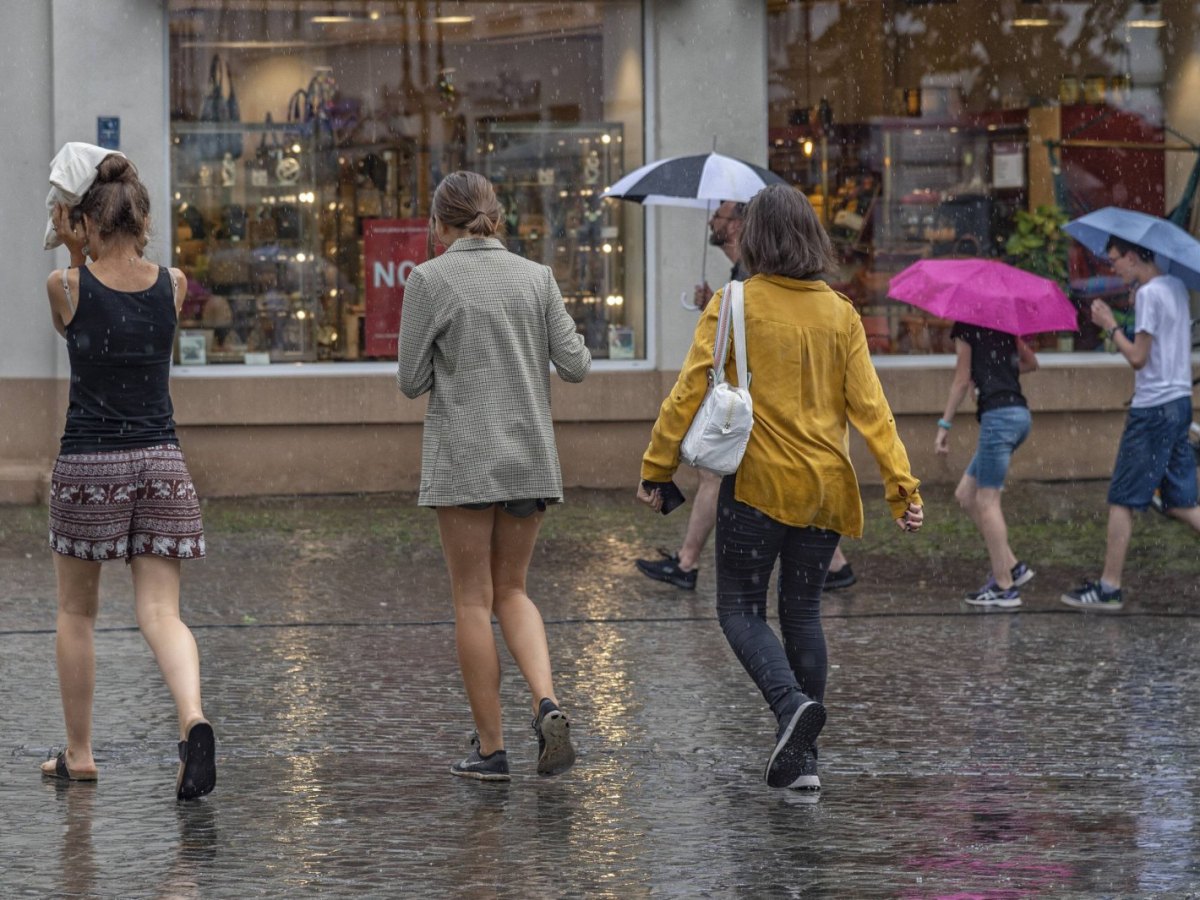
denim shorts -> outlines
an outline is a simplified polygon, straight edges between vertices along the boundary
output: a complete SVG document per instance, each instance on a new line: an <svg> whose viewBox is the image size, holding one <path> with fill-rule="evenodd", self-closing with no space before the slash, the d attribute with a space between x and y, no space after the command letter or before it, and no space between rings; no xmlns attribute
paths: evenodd
<svg viewBox="0 0 1200 900"><path fill-rule="evenodd" d="M1023 406L1006 406L984 412L981 417L978 442L975 454L967 468L966 474L973 477L980 488L997 489L1003 488L1013 452L1026 440L1031 429L1031 415L1029 409Z"/></svg>
<svg viewBox="0 0 1200 900"><path fill-rule="evenodd" d="M1182 397L1158 406L1130 409L1119 446L1108 495L1108 503L1137 510L1145 510L1152 500L1155 490L1161 488L1163 505L1167 508L1191 508L1198 504L1196 460L1188 440L1188 431L1193 412L1190 397Z"/></svg>

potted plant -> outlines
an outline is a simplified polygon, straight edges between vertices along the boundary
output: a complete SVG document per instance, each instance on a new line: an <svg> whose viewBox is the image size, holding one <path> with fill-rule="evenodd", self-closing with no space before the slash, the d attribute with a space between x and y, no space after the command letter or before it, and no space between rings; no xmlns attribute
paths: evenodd
<svg viewBox="0 0 1200 900"><path fill-rule="evenodd" d="M1063 229L1070 217L1057 205L1040 205L1031 211L1019 210L1015 216L1016 229L1008 239L1005 248L1011 264L1024 270L1055 281L1067 292L1069 274L1068 251L1070 239ZM1060 338L1071 338L1073 350L1073 333L1063 333ZM1064 341L1059 341L1059 348L1063 349Z"/></svg>

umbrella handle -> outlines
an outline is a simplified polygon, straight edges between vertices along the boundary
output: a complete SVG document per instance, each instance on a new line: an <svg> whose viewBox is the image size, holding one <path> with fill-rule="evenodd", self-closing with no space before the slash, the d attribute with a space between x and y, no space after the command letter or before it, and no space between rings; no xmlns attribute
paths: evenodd
<svg viewBox="0 0 1200 900"><path fill-rule="evenodd" d="M701 311L704 307L694 304L689 298L689 293L686 291L682 291L680 297L681 306L686 310L691 311Z"/></svg>

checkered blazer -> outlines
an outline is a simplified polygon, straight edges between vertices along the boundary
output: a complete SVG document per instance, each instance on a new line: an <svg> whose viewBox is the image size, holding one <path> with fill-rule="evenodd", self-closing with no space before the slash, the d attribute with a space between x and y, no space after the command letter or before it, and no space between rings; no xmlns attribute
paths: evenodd
<svg viewBox="0 0 1200 900"><path fill-rule="evenodd" d="M497 238L462 238L441 255L414 268L406 283L400 330L397 382L410 399L431 392L424 424L419 505L446 506L477 502L541 498L557 500L562 496L561 474L551 419L549 369L551 360L564 381L580 382L590 370L591 356L564 305L550 269L509 252Z"/></svg>

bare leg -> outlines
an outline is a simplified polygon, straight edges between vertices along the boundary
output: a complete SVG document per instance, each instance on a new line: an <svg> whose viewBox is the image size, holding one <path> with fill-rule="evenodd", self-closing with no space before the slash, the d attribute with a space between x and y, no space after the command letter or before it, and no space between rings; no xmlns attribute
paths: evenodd
<svg viewBox="0 0 1200 900"><path fill-rule="evenodd" d="M99 606L99 587L101 564L54 553L58 588L58 608L56 628L56 654L60 691L67 737L66 760L70 772L91 775L97 771L91 745L92 731L92 709L95 680L94 626ZM55 762L51 760L43 765L43 770L53 773Z"/></svg>
<svg viewBox="0 0 1200 900"><path fill-rule="evenodd" d="M1196 531L1200 532L1200 506L1195 507L1183 508L1168 508L1167 512L1170 516L1187 524Z"/></svg>
<svg viewBox="0 0 1200 900"><path fill-rule="evenodd" d="M848 564L848 560L842 551L839 542L834 551L829 568L829 573L835 573L840 571Z"/></svg>
<svg viewBox="0 0 1200 900"><path fill-rule="evenodd" d="M976 523L985 541L988 551L992 569L992 577L1001 589L1011 588L1013 584L1011 572L1017 561L1008 543L1007 528L1001 505L1001 490L992 488L976 488L974 504Z"/></svg>
<svg viewBox="0 0 1200 900"><path fill-rule="evenodd" d="M543 515L539 512L523 520L497 510L492 540L492 579L494 594L493 607L507 646L529 686L534 715L542 698L548 698L558 704L554 691L548 645L543 621L539 611L526 592L526 576Z"/></svg>
<svg viewBox="0 0 1200 900"><path fill-rule="evenodd" d="M688 523L686 535L678 555L680 570L689 571L697 567L700 555L716 523L718 497L722 478L705 470L698 470L699 481Z"/></svg>
<svg viewBox="0 0 1200 900"><path fill-rule="evenodd" d="M500 681L500 664L492 627L493 594L491 553L495 517L502 514L494 507L482 510L472 510L455 507L442 507L437 509L440 537L450 577L455 611L455 630L458 659L474 721L480 738L480 753L484 756L504 747L499 689Z"/></svg>
<svg viewBox="0 0 1200 900"><path fill-rule="evenodd" d="M1133 530L1133 517L1131 508L1110 504L1107 532L1106 552L1102 580L1114 588L1120 588L1124 564Z"/></svg>
<svg viewBox="0 0 1200 900"><path fill-rule="evenodd" d="M136 616L141 633L154 654L177 709L180 739L186 739L188 726L205 717L202 708L198 649L192 633L181 620L179 615L180 561L151 555L142 555L134 558L131 565L134 585Z"/></svg>

